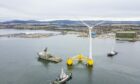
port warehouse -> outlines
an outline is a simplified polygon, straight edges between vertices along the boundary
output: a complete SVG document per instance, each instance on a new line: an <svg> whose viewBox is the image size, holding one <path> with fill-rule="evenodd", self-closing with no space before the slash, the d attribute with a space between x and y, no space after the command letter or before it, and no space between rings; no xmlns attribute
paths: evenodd
<svg viewBox="0 0 140 84"><path fill-rule="evenodd" d="M116 32L116 39L119 40L133 40L137 38L138 36L136 31L120 31Z"/></svg>

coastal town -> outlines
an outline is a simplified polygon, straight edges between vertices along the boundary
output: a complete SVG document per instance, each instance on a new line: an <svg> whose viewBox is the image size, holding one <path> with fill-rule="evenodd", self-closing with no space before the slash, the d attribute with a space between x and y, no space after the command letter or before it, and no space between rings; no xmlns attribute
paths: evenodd
<svg viewBox="0 0 140 84"><path fill-rule="evenodd" d="M10 29L27 30L37 30L54 31L59 32L58 34L36 33L26 33L28 32L20 33L4 34L0 34L0 37L8 37L8 38L12 37L29 38L44 38L57 35L74 34L78 34L79 37L88 37L88 30L86 26L81 24L80 21L73 21L65 20L62 20L58 21L45 22L33 21L15 21L1 22L0 25L0 29ZM118 22L112 21L113 22L104 21L104 24L103 24L92 29L92 32L96 32L96 37L101 38L115 38L115 36L117 40L140 40L140 26L137 21L133 22L134 21L126 21L122 22L116 21ZM87 21L88 24L92 25L97 22L100 22L98 21Z"/></svg>

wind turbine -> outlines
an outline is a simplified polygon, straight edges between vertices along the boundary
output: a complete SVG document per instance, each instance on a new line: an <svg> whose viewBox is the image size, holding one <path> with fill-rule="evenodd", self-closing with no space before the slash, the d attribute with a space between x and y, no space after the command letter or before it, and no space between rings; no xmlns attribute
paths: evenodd
<svg viewBox="0 0 140 84"><path fill-rule="evenodd" d="M97 26L104 23L104 21L99 22L93 25L94 26L89 26L88 24L83 21L80 22L87 27L88 27L89 33L89 59L92 60L93 60L92 53L92 29Z"/></svg>
<svg viewBox="0 0 140 84"><path fill-rule="evenodd" d="M78 56L69 57L67 60L67 64L68 66L72 66L73 65L73 61L76 60L80 61L78 62L86 61L88 66L93 66L94 62L92 55L92 30L94 27L99 25L103 23L103 21L95 24L96 25L90 26L86 23L82 21L80 22L85 25L87 28L88 26L89 32L89 56L88 57L81 55L83 54L76 55Z"/></svg>

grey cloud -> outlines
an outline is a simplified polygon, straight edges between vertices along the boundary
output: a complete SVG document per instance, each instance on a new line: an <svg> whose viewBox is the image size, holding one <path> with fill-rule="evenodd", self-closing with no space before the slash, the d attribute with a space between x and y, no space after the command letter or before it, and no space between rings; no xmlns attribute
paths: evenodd
<svg viewBox="0 0 140 84"><path fill-rule="evenodd" d="M140 19L140 13L139 8L140 10L140 4L139 6L140 1L138 0L0 0L0 10L1 18L9 17L10 18L16 18L35 19L45 19L43 18L50 19L65 18L72 19L75 17L84 18L88 17L89 18L93 17L96 18L100 17L105 18L134 18L136 17ZM2 11L7 11L8 13L7 15L6 12L5 12Z"/></svg>

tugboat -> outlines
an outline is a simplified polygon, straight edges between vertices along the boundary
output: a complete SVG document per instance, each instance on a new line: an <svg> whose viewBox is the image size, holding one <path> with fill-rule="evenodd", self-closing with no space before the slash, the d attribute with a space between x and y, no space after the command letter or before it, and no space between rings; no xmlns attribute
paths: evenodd
<svg viewBox="0 0 140 84"><path fill-rule="evenodd" d="M66 82L70 80L71 78L72 80L72 73L66 73L68 74L64 73L63 68L61 69L61 73L58 78L50 83L51 84L66 84Z"/></svg>
<svg viewBox="0 0 140 84"><path fill-rule="evenodd" d="M40 59L49 60L47 61L56 62L57 63L62 61L62 59L60 57L51 55L52 54L48 54L47 49L46 47L44 50L44 51L39 52L36 54L38 54Z"/></svg>
<svg viewBox="0 0 140 84"><path fill-rule="evenodd" d="M111 51L111 52L106 55L110 57L117 55L119 53L115 51Z"/></svg>

